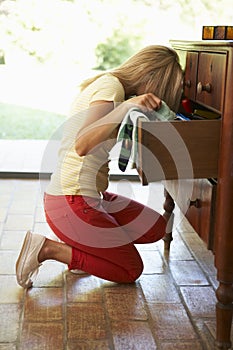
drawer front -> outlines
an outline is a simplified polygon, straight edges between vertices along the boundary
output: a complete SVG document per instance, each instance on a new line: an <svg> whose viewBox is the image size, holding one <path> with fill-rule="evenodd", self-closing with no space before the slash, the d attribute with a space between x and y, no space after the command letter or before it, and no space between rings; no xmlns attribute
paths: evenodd
<svg viewBox="0 0 233 350"><path fill-rule="evenodd" d="M221 114L223 109L225 86L226 64L227 60L225 54L212 53L208 53L201 52L199 55L198 71L197 84L196 101L201 104L205 106L215 110Z"/></svg>
<svg viewBox="0 0 233 350"><path fill-rule="evenodd" d="M152 181L182 179L204 178L217 177L218 172L219 144L221 120L203 121L192 121L156 122L139 121L138 134L138 170L143 184L145 185Z"/></svg>
<svg viewBox="0 0 233 350"><path fill-rule="evenodd" d="M198 179L199 180L164 181L164 185L167 190L174 200L182 212L186 217L193 228L205 243L208 249L214 250L214 233L215 211L215 202L216 186L217 185L206 179Z"/></svg>
<svg viewBox="0 0 233 350"><path fill-rule="evenodd" d="M186 61L186 65L184 81L184 92L185 96L194 101L196 97L196 88L197 82L196 84L197 78L198 58L198 53L196 52L187 52Z"/></svg>

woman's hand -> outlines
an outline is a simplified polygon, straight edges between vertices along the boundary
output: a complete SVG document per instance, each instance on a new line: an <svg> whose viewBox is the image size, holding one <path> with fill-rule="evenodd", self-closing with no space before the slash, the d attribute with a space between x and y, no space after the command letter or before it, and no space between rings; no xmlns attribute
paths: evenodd
<svg viewBox="0 0 233 350"><path fill-rule="evenodd" d="M135 107L135 105L139 107L141 109L146 111L157 110L161 107L161 103L162 103L161 99L156 96L152 93L148 93L140 95L131 98L124 102L127 103L132 103Z"/></svg>

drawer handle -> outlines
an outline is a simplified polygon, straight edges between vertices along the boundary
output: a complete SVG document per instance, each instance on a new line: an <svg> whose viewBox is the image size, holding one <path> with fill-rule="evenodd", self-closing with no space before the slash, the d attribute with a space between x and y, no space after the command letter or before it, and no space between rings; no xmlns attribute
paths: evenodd
<svg viewBox="0 0 233 350"><path fill-rule="evenodd" d="M185 87L190 88L191 86L191 82L192 81L188 80L186 81L185 82Z"/></svg>
<svg viewBox="0 0 233 350"><path fill-rule="evenodd" d="M194 206L196 208L201 208L201 200L197 198L196 200L190 200L192 199L188 200L188 203L189 207Z"/></svg>
<svg viewBox="0 0 233 350"><path fill-rule="evenodd" d="M212 91L212 87L210 83L208 83L204 85L200 82L199 82L197 86L197 93L199 94L203 91L205 91L209 93Z"/></svg>

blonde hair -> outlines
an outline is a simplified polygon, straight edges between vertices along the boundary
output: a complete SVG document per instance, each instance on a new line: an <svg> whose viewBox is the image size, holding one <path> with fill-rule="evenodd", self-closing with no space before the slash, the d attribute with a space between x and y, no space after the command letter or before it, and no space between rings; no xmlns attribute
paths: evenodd
<svg viewBox="0 0 233 350"><path fill-rule="evenodd" d="M144 86L144 94L149 92L153 93L160 98L165 101L170 108L175 111L178 109L182 92L182 88L183 74L181 66L179 62L179 57L175 50L165 46L157 45L152 45L146 47L131 57L117 68L107 72L110 73L119 79L125 90L126 94L126 98L135 95L138 88ZM105 72L92 78L85 80L81 85L81 90L85 89L85 88L101 76L107 73Z"/></svg>

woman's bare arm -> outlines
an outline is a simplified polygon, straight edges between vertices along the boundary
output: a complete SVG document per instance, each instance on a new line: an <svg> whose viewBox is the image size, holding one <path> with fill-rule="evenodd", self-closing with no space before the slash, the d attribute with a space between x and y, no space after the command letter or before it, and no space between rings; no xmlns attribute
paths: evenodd
<svg viewBox="0 0 233 350"><path fill-rule="evenodd" d="M109 138L112 133L119 125L130 108L137 106L138 108L148 110L159 109L161 104L161 100L153 94L150 93L134 97L122 103L114 109L113 102L109 101L96 101L91 104L88 113L87 118L79 132L76 139L75 148L78 155L83 156L92 150L100 144Z"/></svg>

